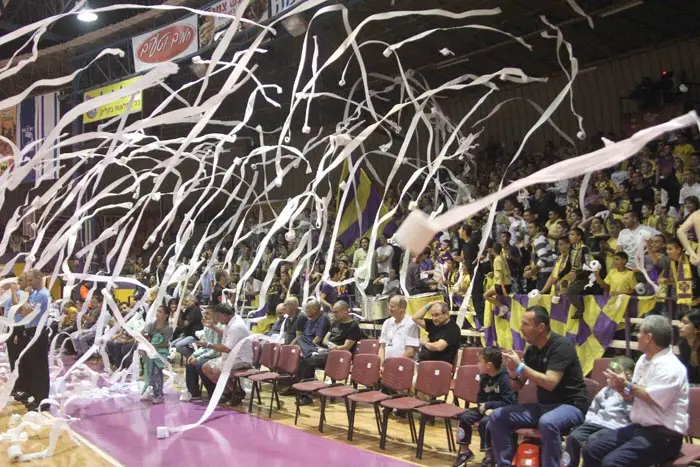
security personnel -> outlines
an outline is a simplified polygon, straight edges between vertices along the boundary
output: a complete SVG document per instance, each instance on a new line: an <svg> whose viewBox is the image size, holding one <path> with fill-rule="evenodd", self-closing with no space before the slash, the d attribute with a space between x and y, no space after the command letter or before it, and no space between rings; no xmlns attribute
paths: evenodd
<svg viewBox="0 0 700 467"><path fill-rule="evenodd" d="M42 318L48 311L50 303L50 295L48 290L45 286L43 274L39 270L33 269L28 274L29 283L31 287L27 303L21 309L22 316L27 317L36 309L37 313L24 329L24 333L28 348L19 363L19 376L23 383L23 388L26 392L26 396L23 401L28 410L38 410L42 401L48 397L50 388L48 355L49 347L49 329L46 322L42 323L39 329L39 325ZM29 343L32 339L36 339L33 343Z"/></svg>

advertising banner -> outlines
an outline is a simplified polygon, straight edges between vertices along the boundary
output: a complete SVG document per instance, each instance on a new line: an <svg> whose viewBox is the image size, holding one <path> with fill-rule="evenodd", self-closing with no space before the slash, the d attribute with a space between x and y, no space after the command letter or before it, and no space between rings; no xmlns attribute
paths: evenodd
<svg viewBox="0 0 700 467"><path fill-rule="evenodd" d="M126 112L131 99L130 96L126 96L87 112L83 117L83 123L90 123L115 117L121 115ZM89 91L84 93L84 101L117 91L133 83L138 78L133 78L113 84ZM142 111L142 90L135 95L130 111L134 113Z"/></svg>
<svg viewBox="0 0 700 467"><path fill-rule="evenodd" d="M270 17L274 18L285 10L293 6L302 2L304 0L270 0Z"/></svg>
<svg viewBox="0 0 700 467"><path fill-rule="evenodd" d="M162 28L132 38L132 48L136 73L140 72L166 62L175 60L196 53L199 48L197 16L193 15Z"/></svg>

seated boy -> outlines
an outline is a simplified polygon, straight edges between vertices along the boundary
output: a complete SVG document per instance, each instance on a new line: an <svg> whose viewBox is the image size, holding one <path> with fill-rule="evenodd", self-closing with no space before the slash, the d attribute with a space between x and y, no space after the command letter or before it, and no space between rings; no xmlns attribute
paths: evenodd
<svg viewBox="0 0 700 467"><path fill-rule="evenodd" d="M479 354L478 367L480 375L479 384L480 388L477 398L478 407L469 409L461 416L457 433L460 450L453 465L455 467L462 465L474 458L474 454L469 447L472 436L472 425L479 422L480 449L487 452L482 466L494 466L490 452L490 443L487 437L487 429L488 417L494 409L516 403L516 395L511 386L507 371L502 366L502 357L500 349L487 347Z"/></svg>
<svg viewBox="0 0 700 467"><path fill-rule="evenodd" d="M605 385L596 395L587 412L584 423L571 432L566 439L564 452L562 456L562 466L579 467L581 448L590 438L607 430L615 430L630 424L630 406L615 389ZM624 356L617 356L610 363L608 368L617 373L624 372L628 379L631 380L634 372L635 363L631 358Z"/></svg>

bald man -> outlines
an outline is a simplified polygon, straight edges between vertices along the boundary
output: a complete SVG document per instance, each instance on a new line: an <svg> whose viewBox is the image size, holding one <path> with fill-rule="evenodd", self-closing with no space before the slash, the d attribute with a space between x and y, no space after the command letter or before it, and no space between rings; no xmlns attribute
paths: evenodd
<svg viewBox="0 0 700 467"><path fill-rule="evenodd" d="M379 355L383 363L385 358L390 358L401 357L414 358L420 346L420 330L411 317L406 315L407 301L405 297L398 295L391 298L388 305L388 312L391 317L383 323L381 333L379 340L381 345Z"/></svg>

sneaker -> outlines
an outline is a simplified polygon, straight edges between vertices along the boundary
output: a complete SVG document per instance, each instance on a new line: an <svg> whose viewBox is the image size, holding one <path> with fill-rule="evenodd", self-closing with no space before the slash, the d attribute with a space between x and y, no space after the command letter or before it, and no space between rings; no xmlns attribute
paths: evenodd
<svg viewBox="0 0 700 467"><path fill-rule="evenodd" d="M163 404L164 400L162 396L158 397L154 397L151 402L155 405L158 404Z"/></svg>
<svg viewBox="0 0 700 467"><path fill-rule="evenodd" d="M485 456L482 462L482 467L496 467L496 465L493 459L491 451L486 451Z"/></svg>
<svg viewBox="0 0 700 467"><path fill-rule="evenodd" d="M191 396L189 400L190 401L200 401L202 400L202 396L201 395L197 395L195 396Z"/></svg>
<svg viewBox="0 0 700 467"><path fill-rule="evenodd" d="M140 400L143 401L148 401L152 400L153 397L151 392L149 391L147 391L142 394L141 393Z"/></svg>
<svg viewBox="0 0 700 467"><path fill-rule="evenodd" d="M468 448L467 449L461 452L459 452L453 464L453 467L458 467L462 466L475 457L475 456L472 451Z"/></svg>

